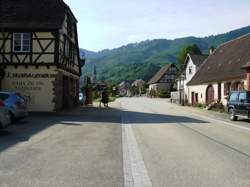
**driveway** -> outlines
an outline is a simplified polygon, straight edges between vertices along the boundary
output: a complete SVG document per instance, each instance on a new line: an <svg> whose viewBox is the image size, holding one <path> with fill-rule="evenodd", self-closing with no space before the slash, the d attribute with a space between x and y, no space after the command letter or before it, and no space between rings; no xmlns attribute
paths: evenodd
<svg viewBox="0 0 250 187"><path fill-rule="evenodd" d="M233 123L229 121L222 115L186 107L182 107L159 99L133 98L122 98L113 103L109 109L93 107L81 108L54 114L34 114L29 118L16 124L6 131L0 131L0 186L22 187L45 186L56 186L69 187L74 186L99 187L145 187L149 186L162 187L212 186L219 187L249 187L250 183L250 130L248 122L239 122Z"/></svg>

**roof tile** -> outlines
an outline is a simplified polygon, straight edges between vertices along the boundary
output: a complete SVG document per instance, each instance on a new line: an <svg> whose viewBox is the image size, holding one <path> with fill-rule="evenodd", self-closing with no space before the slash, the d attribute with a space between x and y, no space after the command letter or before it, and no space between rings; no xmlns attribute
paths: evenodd
<svg viewBox="0 0 250 187"><path fill-rule="evenodd" d="M245 70L241 68L248 62L250 61L250 33L244 36L228 42L223 44L217 48L213 54L208 57L200 67L200 68L192 79L187 85L195 85L208 83L213 82L217 82L224 81L236 78L245 77Z"/></svg>

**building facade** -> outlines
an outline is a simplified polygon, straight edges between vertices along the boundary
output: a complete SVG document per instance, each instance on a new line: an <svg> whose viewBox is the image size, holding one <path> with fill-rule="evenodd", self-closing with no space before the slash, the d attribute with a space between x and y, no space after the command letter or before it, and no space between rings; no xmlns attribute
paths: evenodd
<svg viewBox="0 0 250 187"><path fill-rule="evenodd" d="M130 83L126 81L121 82L118 86L118 92L120 96L130 97L133 96L133 92L132 87Z"/></svg>
<svg viewBox="0 0 250 187"><path fill-rule="evenodd" d="M228 96L231 91L242 90L249 90L248 72L246 70L250 61L250 34L244 36L234 40L228 42L223 44L216 49L215 52L206 59L198 71L188 84L189 103L193 104L197 103L208 104L215 102L220 102L224 105L226 105Z"/></svg>
<svg viewBox="0 0 250 187"><path fill-rule="evenodd" d="M174 90L176 90L177 85L176 84L177 69L175 64L168 64L166 65L160 69L160 71L156 73L154 77L148 82L149 86L149 91L153 91L152 90L156 92L164 91L168 91L170 92Z"/></svg>
<svg viewBox="0 0 250 187"><path fill-rule="evenodd" d="M187 54L186 61L185 59L184 66L184 71L178 79L177 86L179 94L179 99L178 99L180 104L184 104L187 99L188 101L188 96L189 96L188 92L188 88L187 83L191 81L191 80L194 76L198 70L200 66L205 60L208 56L209 55L201 55Z"/></svg>
<svg viewBox="0 0 250 187"><path fill-rule="evenodd" d="M45 112L52 112L78 105L79 89L79 81L81 74L81 69L83 62L80 58L79 51L77 29L77 21L70 9L62 0L45 0L37 1L25 0L15 1L1 0L1 7L5 9L0 12L0 44L0 66L2 74L1 85L1 91L19 92L25 99L30 111Z"/></svg>

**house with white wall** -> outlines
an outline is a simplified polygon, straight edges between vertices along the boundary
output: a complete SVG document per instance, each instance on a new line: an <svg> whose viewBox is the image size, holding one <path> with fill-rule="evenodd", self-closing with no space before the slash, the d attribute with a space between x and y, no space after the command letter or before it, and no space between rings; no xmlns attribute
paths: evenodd
<svg viewBox="0 0 250 187"><path fill-rule="evenodd" d="M184 71L178 79L178 92L179 92L181 97L180 100L187 100L188 98L188 88L187 83L191 81L191 80L198 70L200 66L205 60L208 56L209 55L201 55L191 54L187 54L186 61L185 59L184 66Z"/></svg>
<svg viewBox="0 0 250 187"><path fill-rule="evenodd" d="M250 34L241 37L223 44L218 47L213 54L208 57L202 64L197 72L193 77L190 82L187 83L188 87L188 93L189 103L192 104L196 103L209 104L215 101L220 101L223 105L227 105L227 98L231 90L232 91L249 89L249 73L247 73L248 65L250 62Z"/></svg>

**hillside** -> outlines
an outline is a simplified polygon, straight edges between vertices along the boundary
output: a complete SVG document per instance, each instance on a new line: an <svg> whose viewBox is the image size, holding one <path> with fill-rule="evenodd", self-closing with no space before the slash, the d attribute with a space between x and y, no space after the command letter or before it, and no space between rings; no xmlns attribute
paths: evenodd
<svg viewBox="0 0 250 187"><path fill-rule="evenodd" d="M85 53L87 60L85 67L84 65L83 74L86 75L90 75L93 71L93 67L96 66L98 75L97 79L106 81L114 83L118 83L124 80L133 81L133 80L141 78L147 81L159 70L162 65L170 62L176 63L178 53L181 47L192 44L196 43L204 53L208 53L208 49L212 46L216 47L221 44L228 41L249 33L250 33L250 26L242 28L223 34L201 38L193 37L178 38L173 40L161 39L149 40L138 43L130 44L115 49L109 50L105 50L98 52L93 52L82 49L82 52Z"/></svg>

